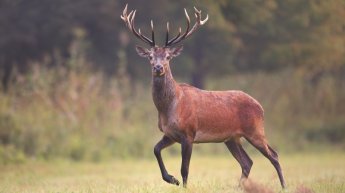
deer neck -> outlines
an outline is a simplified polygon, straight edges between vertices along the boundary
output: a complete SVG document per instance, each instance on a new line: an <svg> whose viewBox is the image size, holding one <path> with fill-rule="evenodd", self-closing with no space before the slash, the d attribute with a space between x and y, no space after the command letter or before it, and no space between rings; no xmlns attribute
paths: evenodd
<svg viewBox="0 0 345 193"><path fill-rule="evenodd" d="M175 81L169 67L169 69L166 70L164 75L162 76L156 77L158 76L152 76L152 90L153 100L155 105L157 109L160 113L168 113L169 111L172 107L176 99L177 95L177 85Z"/></svg>

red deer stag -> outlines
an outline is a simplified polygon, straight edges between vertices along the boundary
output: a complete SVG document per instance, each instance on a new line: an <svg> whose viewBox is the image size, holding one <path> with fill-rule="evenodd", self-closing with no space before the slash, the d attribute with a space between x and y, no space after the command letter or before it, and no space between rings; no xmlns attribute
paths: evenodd
<svg viewBox="0 0 345 193"><path fill-rule="evenodd" d="M211 91L201 90L186 84L180 84L176 83L172 75L169 64L170 60L180 54L183 48L182 46L172 47L188 37L208 20L208 14L204 20L201 19L201 12L195 8L196 23L190 29L190 19L185 9L185 14L187 21L187 27L183 35L179 27L179 33L173 38L169 40L169 23L167 23L167 28L165 46L161 47L155 44L153 24L151 20L152 39L151 39L142 34L140 30L136 30L134 22L136 11L132 11L127 14L127 4L121 16L126 25L134 34L137 37L150 45L150 50L136 45L136 50L140 56L148 58L151 64L152 70L152 91L153 101L158 111L158 127L165 134L154 148L154 153L156 157L161 171L162 177L165 181L172 184L179 185L179 181L167 172L161 156L161 150L177 142L181 144L182 154L182 160L181 173L183 180L183 186L186 188L189 169L189 165L192 152L193 143L197 143L224 142L231 153L240 164L242 171L241 179L248 177L253 163L241 145L240 138L243 137L269 159L277 171L281 185L284 189L285 184L277 154L267 143L264 132L264 111L260 104L253 98L244 92L235 90L229 91Z"/></svg>

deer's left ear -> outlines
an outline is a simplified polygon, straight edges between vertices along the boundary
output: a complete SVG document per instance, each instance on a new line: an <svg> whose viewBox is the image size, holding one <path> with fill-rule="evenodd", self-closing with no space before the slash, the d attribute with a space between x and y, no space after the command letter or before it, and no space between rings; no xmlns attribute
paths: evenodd
<svg viewBox="0 0 345 193"><path fill-rule="evenodd" d="M179 46L172 48L170 48L170 54L172 57L176 57L177 56L181 54L179 53L181 53L183 49L183 45L179 45Z"/></svg>

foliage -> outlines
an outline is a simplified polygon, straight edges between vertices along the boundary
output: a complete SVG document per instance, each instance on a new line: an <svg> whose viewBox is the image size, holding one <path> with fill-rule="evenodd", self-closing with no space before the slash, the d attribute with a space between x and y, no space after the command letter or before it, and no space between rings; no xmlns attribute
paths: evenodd
<svg viewBox="0 0 345 193"><path fill-rule="evenodd" d="M311 76L315 76L320 73L331 72L335 74L341 69L342 74L344 71L344 54L345 50L344 43L344 21L340 19L344 16L344 1L340 0L325 1L311 0L306 0L298 1L292 0L286 1L282 0L244 1L238 1L229 1L223 9L227 19L237 27L236 34L241 41L242 46L238 60L235 64L240 68L247 71L251 71L255 68L258 69L273 70L283 68L287 66L299 67L303 69L305 75Z"/></svg>

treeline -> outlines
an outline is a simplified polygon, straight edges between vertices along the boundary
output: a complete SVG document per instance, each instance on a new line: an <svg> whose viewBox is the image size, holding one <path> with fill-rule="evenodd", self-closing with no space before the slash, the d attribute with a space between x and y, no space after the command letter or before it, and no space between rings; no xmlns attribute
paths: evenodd
<svg viewBox="0 0 345 193"><path fill-rule="evenodd" d="M156 28L156 33L163 42L165 26L165 22L170 21L172 32L177 33L178 26L185 27L184 7L192 13L194 5L210 15L210 19L207 24L185 43L185 52L176 63L184 63L176 66L177 75L189 78L194 85L203 87L205 78L211 75L219 75L242 71L247 72L258 71L274 71L289 67L296 68L306 75L307 79L314 82L325 74L331 74L335 76L345 77L345 23L344 19L345 12L343 0L322 1L318 0L264 0L254 1L246 0L196 1L170 1L150 0L145 2L133 0L108 1L86 0L69 1L65 0L28 0L1 0L0 5L0 63L2 86L6 88L14 78L13 74L27 72L36 62L54 67L71 56L71 48L76 40L83 43L84 53L94 68L105 71L109 76L113 75L118 71L121 60L125 61L125 69L131 77L143 78L147 66L138 64L144 62L135 54L133 45L138 42L127 30L119 17L125 4L129 2L129 7L138 10L136 22L143 32L149 33L149 21L153 18Z"/></svg>

